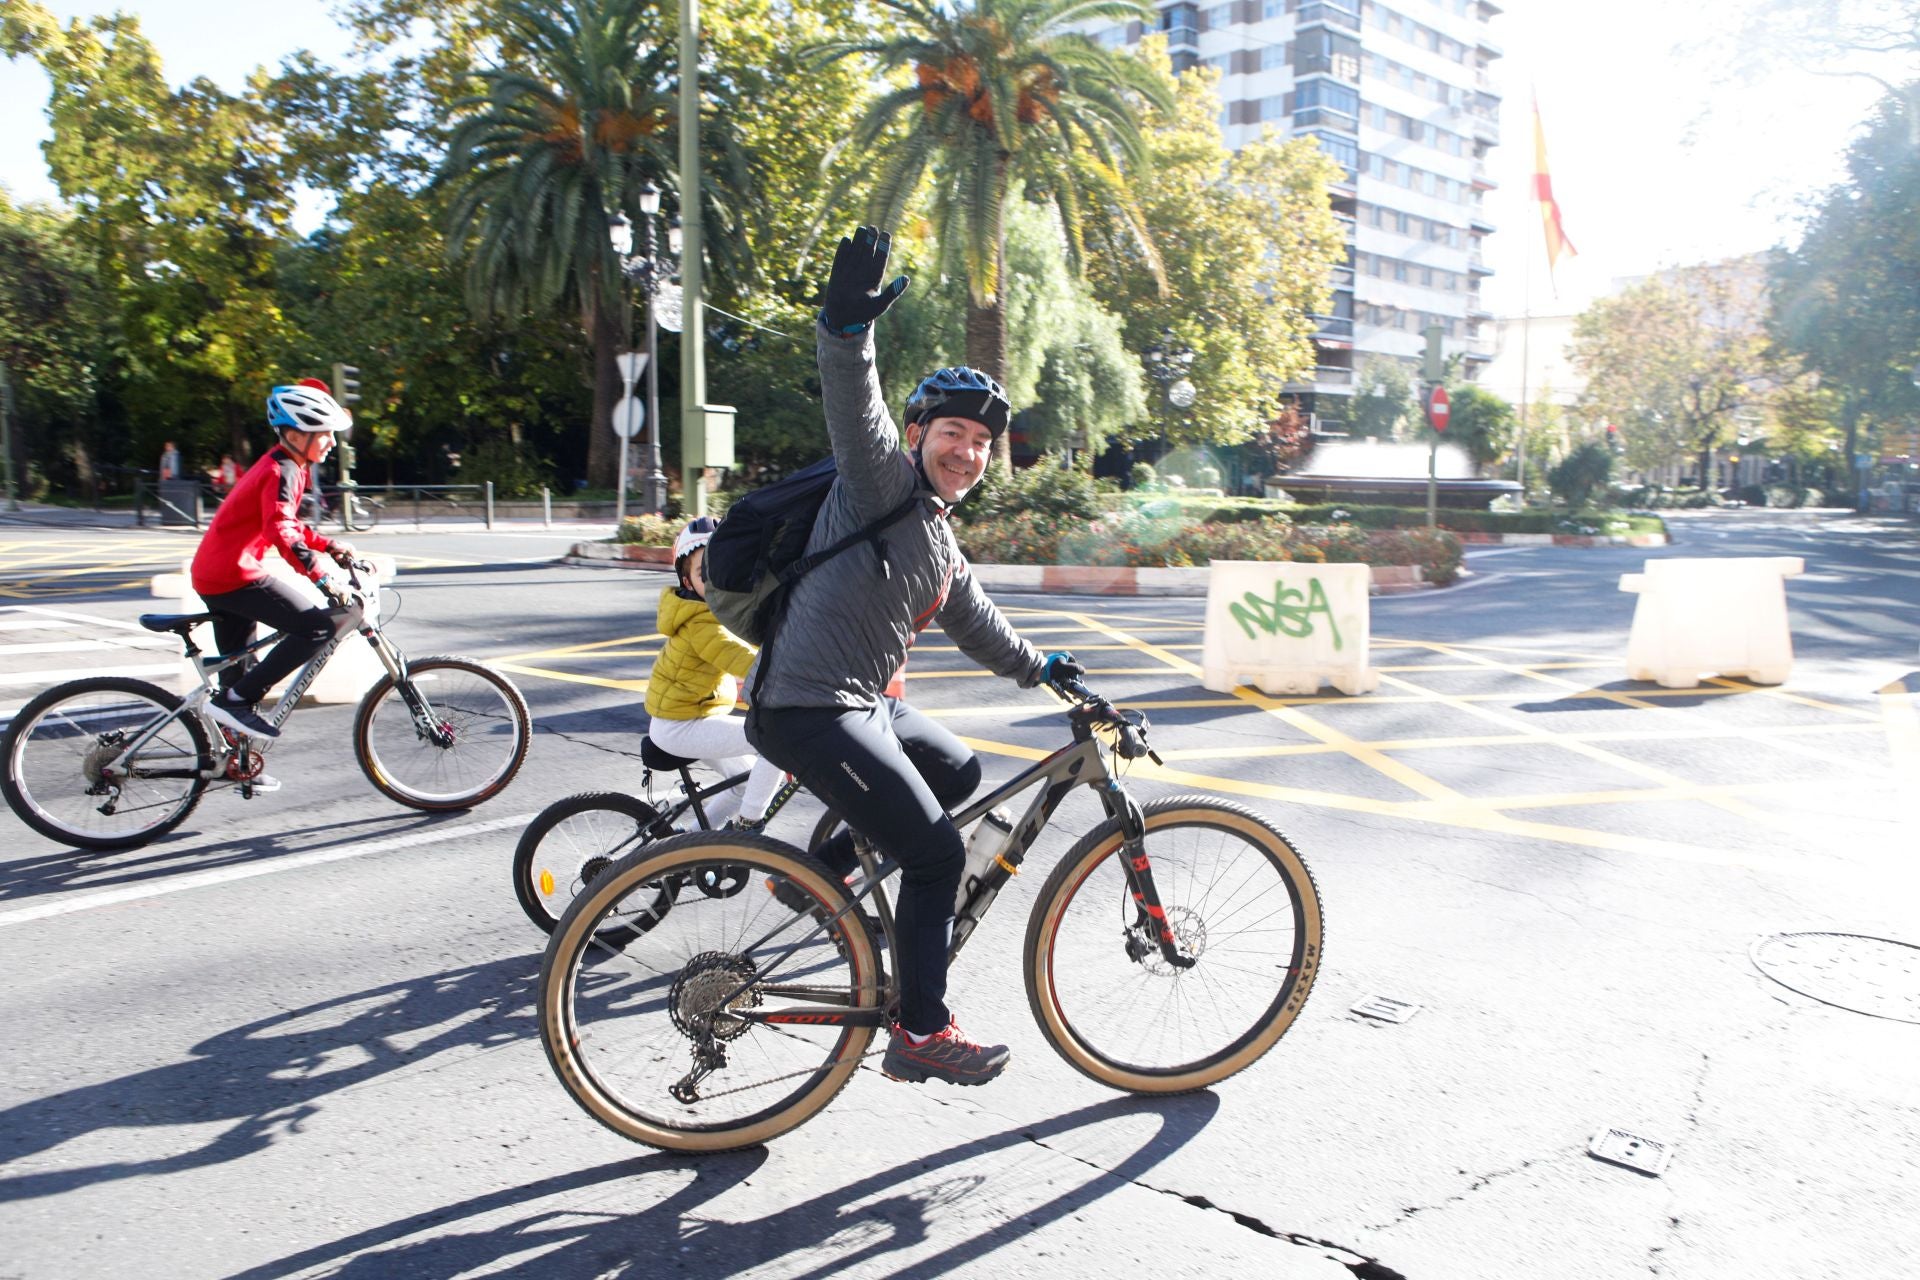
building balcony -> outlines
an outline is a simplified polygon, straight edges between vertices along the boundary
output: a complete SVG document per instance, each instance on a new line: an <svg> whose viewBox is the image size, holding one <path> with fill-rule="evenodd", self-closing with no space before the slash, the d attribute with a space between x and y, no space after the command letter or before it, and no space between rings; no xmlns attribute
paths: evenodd
<svg viewBox="0 0 1920 1280"><path fill-rule="evenodd" d="M1491 339L1476 337L1467 339L1462 353L1465 359L1471 362L1491 362L1495 357L1496 353Z"/></svg>
<svg viewBox="0 0 1920 1280"><path fill-rule="evenodd" d="M1351 318L1327 316L1315 316L1316 330L1314 337L1317 344L1324 348L1339 350L1351 350L1355 324Z"/></svg>
<svg viewBox="0 0 1920 1280"><path fill-rule="evenodd" d="M1335 289L1352 289L1356 276L1352 267L1336 267L1331 270L1329 279L1331 287Z"/></svg>
<svg viewBox="0 0 1920 1280"><path fill-rule="evenodd" d="M1320 0L1301 4L1298 13L1296 28L1305 27L1311 24L1320 23L1357 32L1361 29L1361 19L1358 13L1340 4Z"/></svg>
<svg viewBox="0 0 1920 1280"><path fill-rule="evenodd" d="M1497 230L1496 225L1487 220L1483 213L1477 209L1469 217L1470 230L1475 234L1480 235L1488 234Z"/></svg>
<svg viewBox="0 0 1920 1280"><path fill-rule="evenodd" d="M1485 56L1489 58L1499 58L1504 56L1504 51L1499 45L1491 41L1489 37L1482 33L1475 39L1476 49Z"/></svg>
<svg viewBox="0 0 1920 1280"><path fill-rule="evenodd" d="M1499 184L1492 178L1484 161L1476 160L1472 169L1471 184L1474 190L1482 192L1497 189Z"/></svg>
<svg viewBox="0 0 1920 1280"><path fill-rule="evenodd" d="M1312 380L1308 381L1289 383L1282 388L1284 393L1301 393L1336 387L1352 387L1355 372L1352 368L1325 365L1316 367Z"/></svg>
<svg viewBox="0 0 1920 1280"><path fill-rule="evenodd" d="M1486 263L1481 253L1475 251L1469 253L1468 268L1470 274L1476 277L1485 277L1496 273L1494 269Z"/></svg>
<svg viewBox="0 0 1920 1280"><path fill-rule="evenodd" d="M1169 49L1198 49L1198 28L1188 25L1180 25L1165 29Z"/></svg>
<svg viewBox="0 0 1920 1280"><path fill-rule="evenodd" d="M1471 126L1472 136L1476 142L1490 146L1500 145L1500 126L1497 116L1483 113L1476 109L1470 112L1472 117Z"/></svg>

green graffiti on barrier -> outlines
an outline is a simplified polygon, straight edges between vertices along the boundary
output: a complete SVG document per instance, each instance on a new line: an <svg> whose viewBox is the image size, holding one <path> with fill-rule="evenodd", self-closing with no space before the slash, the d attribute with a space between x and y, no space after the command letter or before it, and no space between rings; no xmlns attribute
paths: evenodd
<svg viewBox="0 0 1920 1280"><path fill-rule="evenodd" d="M1340 632L1319 579L1312 578L1305 592L1289 587L1282 581L1276 581L1271 600L1264 599L1252 591L1245 593L1245 603L1235 602L1229 605L1230 613L1250 639L1257 639L1260 632L1270 635L1280 632L1292 638L1305 638L1312 635L1314 629L1313 614L1322 615L1332 633L1333 645L1336 650L1342 647Z"/></svg>

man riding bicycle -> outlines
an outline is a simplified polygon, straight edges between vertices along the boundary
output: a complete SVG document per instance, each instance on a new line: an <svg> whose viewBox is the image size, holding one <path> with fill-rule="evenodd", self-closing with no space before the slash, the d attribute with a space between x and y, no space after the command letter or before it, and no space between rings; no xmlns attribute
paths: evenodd
<svg viewBox="0 0 1920 1280"><path fill-rule="evenodd" d="M255 711L255 704L280 680L293 672L333 639L359 625L361 606L330 578L322 554L344 566L355 557L355 548L344 540L328 538L301 521L298 514L310 467L328 457L337 437L351 432L351 418L318 380L309 379L295 385L274 387L266 400L268 423L279 439L240 479L218 508L190 567L193 588L214 616L212 624L217 651L234 654L252 642L256 623L287 634L256 663L235 665L221 674L225 692L208 702L213 719L234 732L267 739L279 737L279 730ZM331 609L312 605L290 586L271 577L261 564L270 543L285 562L310 578L335 605ZM252 784L255 791L274 789L278 784L264 775Z"/></svg>
<svg viewBox="0 0 1920 1280"><path fill-rule="evenodd" d="M900 1080L981 1084L1005 1070L1009 1050L968 1041L945 1005L948 943L965 846L947 811L964 803L981 781L980 762L957 737L899 699L897 679L918 631L934 620L971 659L1025 687L1082 674L1069 654L1042 655L1018 636L974 580L949 528L950 511L983 478L995 439L1009 426L1011 402L996 380L972 368L943 369L923 380L907 402L906 452L881 396L872 326L908 285L905 275L882 287L891 238L873 227L841 241L831 270L816 335L824 408L838 473L814 523L806 551L827 547L917 498L913 510L875 534L873 543L826 562L796 581L775 632L756 660L746 734L763 755L789 772L903 869L895 926L901 1000L882 1070ZM831 870L847 875L857 864L849 831L816 851Z"/></svg>

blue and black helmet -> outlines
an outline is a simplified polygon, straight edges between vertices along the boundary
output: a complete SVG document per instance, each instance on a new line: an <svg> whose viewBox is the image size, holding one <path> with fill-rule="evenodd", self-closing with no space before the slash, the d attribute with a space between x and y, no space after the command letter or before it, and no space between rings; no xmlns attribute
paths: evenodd
<svg viewBox="0 0 1920 1280"><path fill-rule="evenodd" d="M906 419L909 424L926 421L936 417L956 417L983 423L996 439L1008 428L1012 410L1007 392L995 379L978 369L962 366L939 369L922 380L906 402Z"/></svg>

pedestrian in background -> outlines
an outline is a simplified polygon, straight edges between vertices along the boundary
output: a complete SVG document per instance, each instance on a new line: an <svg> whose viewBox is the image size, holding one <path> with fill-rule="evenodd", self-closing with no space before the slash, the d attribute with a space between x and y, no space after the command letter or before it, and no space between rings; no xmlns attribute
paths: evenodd
<svg viewBox="0 0 1920 1280"><path fill-rule="evenodd" d="M179 479L181 475L181 457L173 441L168 439L164 444L158 467L158 479L162 482Z"/></svg>

